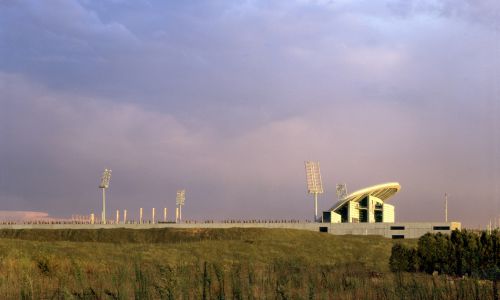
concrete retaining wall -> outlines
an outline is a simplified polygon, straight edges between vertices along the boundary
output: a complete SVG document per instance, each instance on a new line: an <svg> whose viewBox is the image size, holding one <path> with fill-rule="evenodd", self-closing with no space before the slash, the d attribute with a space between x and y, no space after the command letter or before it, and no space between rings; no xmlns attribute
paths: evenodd
<svg viewBox="0 0 500 300"><path fill-rule="evenodd" d="M171 223L147 224L42 224L20 224L0 225L0 229L104 229L119 228L140 229L163 228L266 228L279 228L303 230L315 231L317 232L321 231L336 235L380 235L389 238L418 238L428 232L440 232L449 234L452 230L461 228L461 224L457 222L417 223L338 223L334 224L326 223L309 223L301 222L299 223L181 223L177 224Z"/></svg>

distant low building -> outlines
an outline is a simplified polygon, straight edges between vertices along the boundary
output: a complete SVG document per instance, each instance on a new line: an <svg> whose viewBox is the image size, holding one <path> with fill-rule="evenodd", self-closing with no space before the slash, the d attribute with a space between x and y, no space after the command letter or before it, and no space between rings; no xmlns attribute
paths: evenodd
<svg viewBox="0 0 500 300"><path fill-rule="evenodd" d="M395 195L401 188L400 183L392 182L377 185L365 188L352 193L339 200L335 205L323 213L322 223L395 223L395 217L394 206L386 203L388 199Z"/></svg>

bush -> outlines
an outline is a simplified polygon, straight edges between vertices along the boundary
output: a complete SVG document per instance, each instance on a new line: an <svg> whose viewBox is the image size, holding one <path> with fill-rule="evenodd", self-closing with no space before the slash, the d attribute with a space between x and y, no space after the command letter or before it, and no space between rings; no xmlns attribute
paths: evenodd
<svg viewBox="0 0 500 300"><path fill-rule="evenodd" d="M398 243L393 246L391 250L391 254L389 264L392 272L414 272L417 270L418 266L417 253L415 249L406 246Z"/></svg>
<svg viewBox="0 0 500 300"><path fill-rule="evenodd" d="M495 281L498 280L500 267L500 234L497 230L491 233L483 232L479 234L465 230L461 231L456 230L450 235L428 233L421 237L418 242L417 249L410 248L400 244L395 244L392 248L390 260L390 269L394 272L402 272L400 271L412 272L417 270L431 274L436 271L439 273L457 276L462 276L467 275L475 278L491 280Z"/></svg>

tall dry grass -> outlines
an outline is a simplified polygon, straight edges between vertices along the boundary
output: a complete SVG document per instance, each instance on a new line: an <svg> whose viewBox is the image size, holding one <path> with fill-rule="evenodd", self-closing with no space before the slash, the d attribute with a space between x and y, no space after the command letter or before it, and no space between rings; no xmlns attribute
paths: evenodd
<svg viewBox="0 0 500 300"><path fill-rule="evenodd" d="M114 243L69 241L113 233L84 232L80 237L78 232L64 233L11 233L16 239L0 238L0 299L486 299L493 299L490 282L470 279L457 279L441 276L402 273L394 274L389 271L388 262L392 240L375 237L336 237L317 233L280 230L230 230L213 232L193 232L183 235L178 232L154 232L151 238L140 232L116 232ZM51 241L50 236L66 237ZM30 241L18 237L32 237ZM130 235L135 242L129 242Z"/></svg>

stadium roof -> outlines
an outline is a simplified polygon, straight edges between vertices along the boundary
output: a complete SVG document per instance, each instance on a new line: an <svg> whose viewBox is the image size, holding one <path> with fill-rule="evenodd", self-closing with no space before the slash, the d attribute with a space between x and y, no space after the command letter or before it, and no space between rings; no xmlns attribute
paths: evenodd
<svg viewBox="0 0 500 300"><path fill-rule="evenodd" d="M401 188L400 183L395 182L380 184L372 186L362 189L356 191L348 195L344 198L337 202L329 211L335 211L346 203L351 201L358 202L364 198L368 196L373 196L378 198L385 202L387 200L399 191Z"/></svg>

